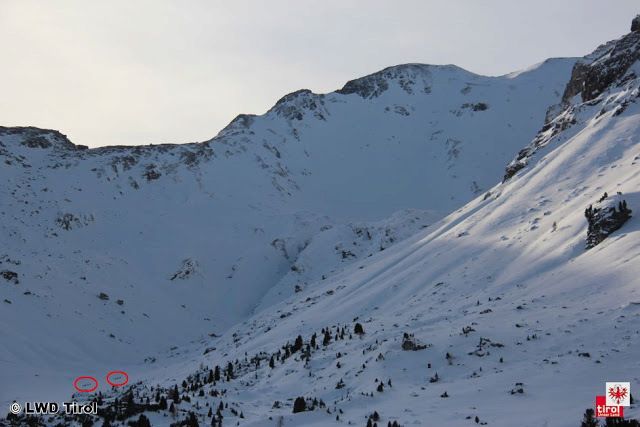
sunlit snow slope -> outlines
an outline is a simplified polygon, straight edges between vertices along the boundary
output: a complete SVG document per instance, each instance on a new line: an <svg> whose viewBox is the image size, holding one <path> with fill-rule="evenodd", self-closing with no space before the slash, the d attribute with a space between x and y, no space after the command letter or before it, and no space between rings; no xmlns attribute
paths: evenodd
<svg viewBox="0 0 640 427"><path fill-rule="evenodd" d="M211 423L205 404L210 403L215 410L221 400L229 406L220 412L226 423L255 426L290 425L364 425L376 413L378 426L394 422L409 425L573 426L578 425L586 408L593 408L595 396L604 394L604 381L631 381L633 391L640 383L640 226L640 104L640 32L635 32L601 47L576 65L561 103L551 110L547 125L517 157L520 167L509 164L505 181L416 235L384 251L362 259L237 325L223 336L200 344L217 349L180 365L166 359L167 369L148 382L169 389L177 384L182 395L194 397L191 402L182 402L174 419L183 420L190 411L198 414L201 423ZM606 191L608 200L625 201L635 215L594 248L586 249L587 223L584 210L602 199ZM214 383L206 383L207 371L217 365L224 368L231 361L234 375ZM295 398L304 397L313 410L292 414ZM158 425L175 421L163 411L146 413ZM625 409L626 417L639 417L638 404ZM362 323L364 335L355 334L356 323ZM294 347L297 335L303 340L301 349ZM149 393L138 386L139 400ZM209 394L214 391L227 390L223 396ZM186 378L188 389L179 385Z"/></svg>

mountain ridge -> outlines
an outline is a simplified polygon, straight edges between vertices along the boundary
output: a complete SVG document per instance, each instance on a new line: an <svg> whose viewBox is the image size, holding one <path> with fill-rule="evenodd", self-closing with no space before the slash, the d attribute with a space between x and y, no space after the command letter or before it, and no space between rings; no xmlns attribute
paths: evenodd
<svg viewBox="0 0 640 427"><path fill-rule="evenodd" d="M460 72L471 77L496 78L515 78L532 71L545 64L557 61L576 61L576 57L552 57L521 70L494 76L486 76L475 73L453 64L404 63L386 67L366 75L347 81L341 88L325 93L316 93L308 89L299 89L284 95L276 101L272 107L262 114L252 113L240 113L235 117L212 138L197 142L171 143L155 143L128 145L124 144L109 145L92 147L82 144L75 144L64 134L58 130L26 125L10 126L0 126L1 131L16 133L24 131L41 133L43 134L54 133L65 138L78 149L98 150L107 148L122 149L137 147L173 147L189 145L210 143L226 133L235 126L247 127L254 118L263 116L272 111L278 111L275 107L285 104L301 95L309 95L313 97L322 98L328 95L335 94L347 95L359 92L353 87L382 79L395 80L407 76L402 74L408 71L421 72L428 76L429 70L446 70ZM384 82L388 87L388 81Z"/></svg>

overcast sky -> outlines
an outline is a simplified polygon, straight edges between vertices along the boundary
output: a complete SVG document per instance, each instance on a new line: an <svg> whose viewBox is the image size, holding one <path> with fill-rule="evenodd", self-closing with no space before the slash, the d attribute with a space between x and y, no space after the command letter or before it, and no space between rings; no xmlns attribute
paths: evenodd
<svg viewBox="0 0 640 427"><path fill-rule="evenodd" d="M239 113L263 113L285 94L301 88L325 93L341 87L346 81L400 63L415 62L458 65L479 74L500 75L526 67L550 57L585 55L602 43L626 33L640 6L638 0L534 0L359 1L337 0L202 1L126 0L94 1L0 0L0 126L30 125L61 130L76 143L90 146L202 141L213 136Z"/></svg>

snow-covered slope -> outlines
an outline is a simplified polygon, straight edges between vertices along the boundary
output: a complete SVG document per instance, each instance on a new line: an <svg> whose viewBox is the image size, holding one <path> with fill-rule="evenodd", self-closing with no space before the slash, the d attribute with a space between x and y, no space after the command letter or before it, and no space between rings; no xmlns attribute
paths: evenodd
<svg viewBox="0 0 640 427"><path fill-rule="evenodd" d="M342 90L321 96L304 90L283 97L265 116L240 116L210 141L197 144L96 148L76 147L59 132L27 128L0 128L0 241L0 268L10 279L0 279L0 372L12 387L1 387L0 400L67 395L75 376L127 368L134 379L154 368L152 362L166 352L212 334L220 334L259 308L266 308L319 280L379 251L425 227L487 189L500 178L503 165L533 136L544 120L546 107L558 101L575 60L555 58L521 73L499 77L482 77L453 66L401 65L347 83ZM413 208L384 221L393 212Z"/></svg>
<svg viewBox="0 0 640 427"><path fill-rule="evenodd" d="M180 402L177 416L163 411L147 411L152 423L168 424L185 418L190 411L199 414L200 423L211 423L207 405L215 411L221 401L224 423L255 426L290 425L364 425L375 412L381 426L396 421L403 425L422 425L579 426L584 410L593 406L595 397L604 393L604 381L630 381L635 388L640 381L640 223L635 215L594 248L586 249L586 208L624 202L635 213L640 209L640 79L637 74L640 33L632 33L600 49L577 65L566 92L570 93L580 75L590 75L599 86L597 93L586 92L587 84L549 111L549 122L533 140L540 141L524 165L486 193L416 235L315 282L283 302L273 303L220 337L199 344L217 348L202 356L191 350L191 363L162 360L163 371L146 384L160 384L163 395L176 384L180 395L191 397L191 402ZM295 398L304 397L313 410L292 414ZM208 382L208 371L218 364L224 371L220 381ZM551 135L548 131L569 115L573 118ZM153 394L137 386L136 401ZM626 66L614 59L624 45ZM626 408L626 417L639 417L639 408ZM224 369L230 362L234 373L225 379ZM357 322L364 328L364 334L354 333Z"/></svg>
<svg viewBox="0 0 640 427"><path fill-rule="evenodd" d="M231 333L215 342L219 351L196 360L209 366L239 359L237 379L204 388L227 389L226 396L212 400L231 402L243 411L242 425L274 425L264 414L287 425L365 424L368 415L378 412L380 426L397 419L402 425L472 425L477 422L503 426L578 425L585 408L593 407L595 395L603 394L605 380L626 380L637 386L640 363L640 224L635 216L596 247L586 250L587 224L584 210L602 199L605 192L637 212L640 202L640 120L638 62L640 34L633 33L600 49L575 67L601 83L595 96L579 90L554 109L548 123L533 141L547 140L516 174L449 216L410 239L358 263L234 328ZM269 358L279 345L292 344L299 333L306 345L314 331L321 338L323 328L329 328L331 341L303 357L299 352L270 368L264 363L256 370L254 362L242 362L242 355ZM291 414L294 397L320 398L327 406L308 413ZM403 351L404 334L411 334L427 347L417 351ZM166 386L196 369L195 361L191 368L171 370ZM547 130L571 113L567 126L550 135ZM618 67L615 58L624 46L627 65ZM360 337L353 333L356 322L361 322L366 333ZM635 406L626 410L627 417L637 417L640 411ZM346 328L345 339L334 337ZM151 414L155 421L162 422L161 415ZM237 421L227 409L223 414ZM282 400L280 409L272 401ZM577 84L572 79L566 90ZM181 408L194 410L188 403Z"/></svg>
<svg viewBox="0 0 640 427"><path fill-rule="evenodd" d="M634 215L594 248L586 249L588 206L601 209L623 203L636 213L640 205L640 120L638 64L640 33L633 33L602 47L576 65L561 102L550 110L542 130L508 167L505 180L450 215L385 250L363 256L384 237L385 224L337 226L314 235L297 257L300 270L310 272L305 286L282 300L270 294L261 309L223 334L177 349L174 354L159 356L145 382L133 388L136 403L155 396L158 390L149 388L160 383L160 395L171 400L173 387L191 400L176 404L176 414L148 407L145 413L155 425L168 425L194 413L201 424L211 424L220 403L225 425L366 425L368 417L377 414L378 424L427 425L577 426L585 409L591 407L607 380L627 380L637 387L640 358L640 290L639 286L640 224ZM353 239L354 261L341 267L315 259L351 251L346 238ZM292 414L296 397L304 397L313 410ZM217 365L222 367L221 379L210 381L208 373ZM286 254L291 246L285 239L273 244ZM316 267L335 268L317 280ZM626 408L626 416L638 417L638 407ZM293 284L288 273L282 280L286 287ZM356 323L361 324L364 334L355 334ZM359 239L367 234L365 228L378 237ZM408 224L395 218L388 224Z"/></svg>
<svg viewBox="0 0 640 427"><path fill-rule="evenodd" d="M241 116L207 144L78 150L58 134L29 129L5 129L0 136L0 152L9 163L3 169L2 239L10 243L0 269L10 271L2 286L0 368L12 387L2 391L1 399L65 399L75 375L104 376L107 370L126 369L131 376L134 405L120 405L116 415L115 395L105 388L104 413L123 424L144 412L154 425L170 425L191 416L204 426L223 416L224 425L364 425L374 413L378 424L424 425L573 426L610 380L640 383L640 224L636 216L640 206L640 27L579 61L554 59L526 71L497 78L475 76L457 68L409 65L394 67L347 84L341 91L323 96L302 91L285 97L263 117ZM587 250L587 215L599 236L597 245ZM174 401L175 412L154 407L155 396ZM605 216L625 219L611 227L593 223ZM305 401L306 411L292 414L296 397ZM631 209L630 219L609 209ZM633 405L625 415L638 418L640 410Z"/></svg>

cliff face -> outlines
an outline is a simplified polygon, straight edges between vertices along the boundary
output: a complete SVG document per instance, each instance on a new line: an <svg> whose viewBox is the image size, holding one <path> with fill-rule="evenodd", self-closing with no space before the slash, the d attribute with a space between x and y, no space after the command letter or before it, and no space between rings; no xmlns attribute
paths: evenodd
<svg viewBox="0 0 640 427"><path fill-rule="evenodd" d="M636 102L638 83L638 61L640 57L640 32L638 28L639 16L633 20L631 32L617 40L612 41L599 47L591 54L577 61L572 69L571 76L564 90L561 101L558 105L551 107L545 123L532 142L520 151L514 160L508 164L502 181L506 181L528 164L530 159L538 150L551 142L555 136L578 122L580 114L585 108L599 104L603 105L603 112L615 108L622 112L630 102Z"/></svg>
<svg viewBox="0 0 640 427"><path fill-rule="evenodd" d="M640 59L640 32L633 31L620 39L607 45L598 52L596 57L587 57L585 62L578 62L574 67L571 78L563 95L563 102L569 102L575 95L580 94L583 102L591 101L600 95L610 86L614 84L622 84L626 81L637 77L634 72L628 73L630 67Z"/></svg>

